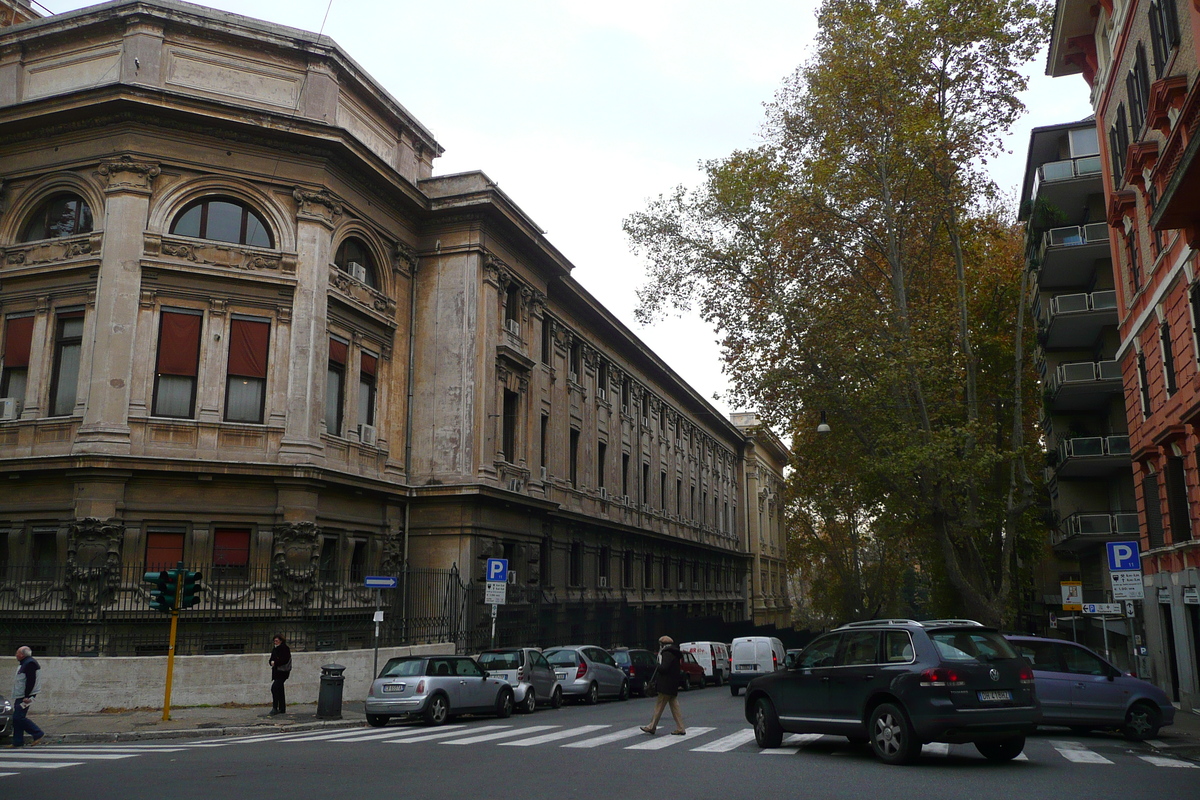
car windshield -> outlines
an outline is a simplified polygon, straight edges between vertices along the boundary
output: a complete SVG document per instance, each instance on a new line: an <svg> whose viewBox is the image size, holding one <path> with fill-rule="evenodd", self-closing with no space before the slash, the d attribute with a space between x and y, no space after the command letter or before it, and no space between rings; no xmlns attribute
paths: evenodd
<svg viewBox="0 0 1200 800"><path fill-rule="evenodd" d="M514 652L510 653L482 653L478 660L481 666L492 671L501 670L514 670L518 668L518 654Z"/></svg>
<svg viewBox="0 0 1200 800"><path fill-rule="evenodd" d="M398 658L389 660L385 665L379 676L380 678L399 677L406 677L422 675L424 671L423 669L424 659L418 658Z"/></svg>
<svg viewBox="0 0 1200 800"><path fill-rule="evenodd" d="M617 651L612 654L615 661L621 666L629 665L631 662L630 654L626 651Z"/></svg>
<svg viewBox="0 0 1200 800"><path fill-rule="evenodd" d="M560 666L574 666L576 663L576 654L570 650L561 650L552 653L546 654L546 656L551 665Z"/></svg>
<svg viewBox="0 0 1200 800"><path fill-rule="evenodd" d="M994 632L973 630L944 630L930 633L930 637L942 658L949 661L968 661L972 660L987 661L1016 658L1017 654L1003 637Z"/></svg>

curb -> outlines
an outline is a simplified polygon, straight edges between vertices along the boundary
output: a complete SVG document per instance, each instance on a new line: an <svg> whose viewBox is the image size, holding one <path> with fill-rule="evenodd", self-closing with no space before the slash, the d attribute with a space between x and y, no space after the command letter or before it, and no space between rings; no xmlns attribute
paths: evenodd
<svg viewBox="0 0 1200 800"><path fill-rule="evenodd" d="M253 725L154 731L134 731L103 733L70 733L58 735L47 735L56 744L107 742L124 742L163 739L183 739L233 737L260 734L305 732L314 730L351 728L365 725L363 720L343 719L345 720L327 720L281 726L265 725L261 724Z"/></svg>

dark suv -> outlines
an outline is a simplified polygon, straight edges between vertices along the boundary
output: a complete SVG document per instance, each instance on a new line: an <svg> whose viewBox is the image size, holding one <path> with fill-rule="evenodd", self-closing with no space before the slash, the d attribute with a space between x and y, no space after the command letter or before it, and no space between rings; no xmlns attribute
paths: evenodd
<svg viewBox="0 0 1200 800"><path fill-rule="evenodd" d="M897 765L914 761L925 742L973 743L982 755L991 761L1008 761L1022 753L1026 734L1033 731L1041 715L1031 667L997 631L968 620L877 620L848 624L814 640L797 657L790 668L754 679L746 689L745 717L754 727L756 742L762 748L779 747L784 732L844 735L853 742L870 743L878 758Z"/></svg>

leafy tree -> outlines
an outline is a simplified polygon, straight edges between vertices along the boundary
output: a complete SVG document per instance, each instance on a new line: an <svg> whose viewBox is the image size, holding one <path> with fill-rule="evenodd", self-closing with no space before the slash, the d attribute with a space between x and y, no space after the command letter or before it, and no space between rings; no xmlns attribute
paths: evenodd
<svg viewBox="0 0 1200 800"><path fill-rule="evenodd" d="M649 282L640 292L642 319L693 305L721 332L734 403L756 406L768 421L797 435L791 483L794 554L835 587L823 607L846 618L894 606L902 576L862 567L891 564L894 556L915 560L954 608L996 625L1008 618L1016 552L1035 535L1035 485L1024 464L1033 452L1034 387L1025 342L1021 239L980 168L1000 147L999 136L1023 109L1016 95L1026 85L1017 68L1035 54L1048 16L1043 0L828 0L821 6L815 56L789 79L767 111L763 145L704 164L704 182L696 191L679 188L626 219L626 233L649 264ZM826 442L808 438L816 409L827 411L835 432ZM827 451L822 458L808 458L808 448Z"/></svg>

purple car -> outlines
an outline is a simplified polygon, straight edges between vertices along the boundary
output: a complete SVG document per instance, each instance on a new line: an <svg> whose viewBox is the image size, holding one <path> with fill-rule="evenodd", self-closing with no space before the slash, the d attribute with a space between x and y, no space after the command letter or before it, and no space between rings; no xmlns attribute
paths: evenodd
<svg viewBox="0 0 1200 800"><path fill-rule="evenodd" d="M1016 650L1029 661L1033 669L1037 695L1042 707L1042 725L1068 726L1077 733L1098 729L1119 729L1126 739L1139 741L1155 737L1160 727L1173 724L1175 709L1165 692L1158 687L1117 668L1088 648L1072 642L1038 637L1010 635L1006 637Z"/></svg>

